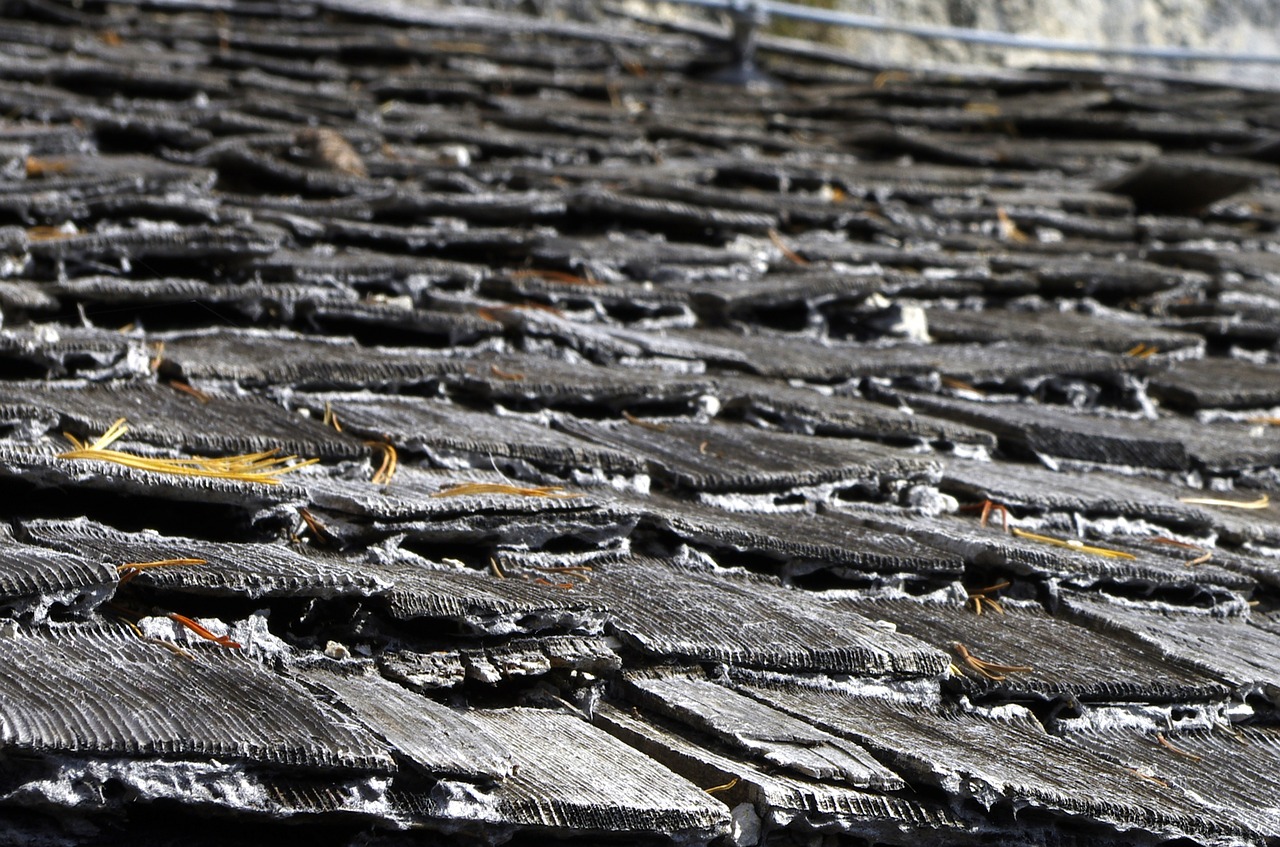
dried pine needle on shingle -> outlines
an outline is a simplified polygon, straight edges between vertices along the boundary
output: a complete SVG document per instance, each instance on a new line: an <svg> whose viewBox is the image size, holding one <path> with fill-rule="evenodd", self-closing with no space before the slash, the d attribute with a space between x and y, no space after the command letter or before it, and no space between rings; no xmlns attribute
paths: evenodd
<svg viewBox="0 0 1280 847"><path fill-rule="evenodd" d="M1179 501L1186 504L1223 507L1250 510L1259 510L1267 508L1270 504L1269 495L1264 493L1256 499L1251 501L1237 501L1207 497L1179 497Z"/></svg>
<svg viewBox="0 0 1280 847"><path fill-rule="evenodd" d="M207 560L202 558L174 558L145 562L128 562L115 567L121 584L126 584L146 570L168 567L207 564Z"/></svg>
<svg viewBox="0 0 1280 847"><path fill-rule="evenodd" d="M523 487L500 483L465 482L450 485L430 495L435 498L489 494L505 494L517 496L562 499L573 499L581 497L581 494L566 492L561 486L541 486Z"/></svg>
<svg viewBox="0 0 1280 847"><path fill-rule="evenodd" d="M1074 539L1061 539L1030 532L1016 528L1009 530L1016 537L1073 550L1083 553L1110 558L1136 560L1137 556L1127 552L1089 545Z"/></svg>
<svg viewBox="0 0 1280 847"><path fill-rule="evenodd" d="M375 484L386 485L390 483L398 467L398 453L393 445L386 441L368 440L364 444L379 452L381 456L381 462L370 481Z"/></svg>
<svg viewBox="0 0 1280 847"><path fill-rule="evenodd" d="M281 456L278 449L227 457L153 458L109 448L129 430L125 418L120 418L115 421L102 436L87 444L69 433L63 433L75 448L56 455L61 459L107 461L140 470L186 476L196 476L268 484L279 484L278 476L317 463L318 459L299 460L293 455Z"/></svg>

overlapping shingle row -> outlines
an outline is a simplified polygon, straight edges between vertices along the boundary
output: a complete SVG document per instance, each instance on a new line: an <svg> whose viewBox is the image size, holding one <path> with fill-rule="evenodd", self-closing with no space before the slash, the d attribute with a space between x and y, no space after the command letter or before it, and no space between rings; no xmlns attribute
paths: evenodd
<svg viewBox="0 0 1280 847"><path fill-rule="evenodd" d="M760 61L773 83L728 87L705 76L729 55L702 27L637 21L605 8L594 22L383 2L22 2L0 5L0 535L0 831L47 844L126 835L137 844L192 840L191 813L263 840L289 830L340 842L600 840L696 843L1262 843L1280 837L1272 799L1280 701L1277 533L1277 249L1277 94L1160 77L1095 72L888 70L765 37Z"/></svg>

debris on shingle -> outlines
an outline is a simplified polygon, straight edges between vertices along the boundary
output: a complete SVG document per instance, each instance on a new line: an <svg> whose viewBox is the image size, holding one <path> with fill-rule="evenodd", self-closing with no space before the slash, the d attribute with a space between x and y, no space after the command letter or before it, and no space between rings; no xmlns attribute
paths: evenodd
<svg viewBox="0 0 1280 847"><path fill-rule="evenodd" d="M0 409L31 411L31 415L53 413L58 419L49 435L68 431L85 441L94 439L122 417L127 420L131 439L197 454L239 455L267 450L332 460L361 458L367 452L358 441L260 398L203 392L191 393L155 383L136 381L123 385L70 385L62 387L45 383L8 382L0 386Z"/></svg>
<svg viewBox="0 0 1280 847"><path fill-rule="evenodd" d="M1084 587L1104 583L1130 584L1138 591L1186 591L1190 597L1209 602L1240 602L1239 592L1254 588L1255 579L1212 562L1190 567L1190 559L1204 555L1201 547L1188 556L1181 547L1125 537L1086 542L1069 533L1045 534L1051 531L1033 533L1041 538L1002 533L999 514L989 515L988 526L981 527L976 509L972 517L907 515L892 512L849 509L850 514L877 531L909 535L943 552L961 556L966 564L985 573L1001 573L1042 578Z"/></svg>

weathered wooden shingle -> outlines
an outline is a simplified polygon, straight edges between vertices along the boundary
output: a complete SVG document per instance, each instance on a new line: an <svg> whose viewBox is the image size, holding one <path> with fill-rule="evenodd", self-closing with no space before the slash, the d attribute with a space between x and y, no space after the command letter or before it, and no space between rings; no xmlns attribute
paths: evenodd
<svg viewBox="0 0 1280 847"><path fill-rule="evenodd" d="M830 483L861 486L873 490L885 489L898 482L931 480L940 468L934 461L892 448L854 440L810 438L724 422L707 424L630 421L604 424L560 419L556 424L569 433L644 457L651 475L672 487L709 492L741 491L745 492L778 491L800 486Z"/></svg>
<svg viewBox="0 0 1280 847"><path fill-rule="evenodd" d="M941 652L806 593L783 588L770 580L732 575L719 576L655 560L629 558L598 567L591 583L583 588L607 607L611 628L625 644L653 656L718 662L770 669L876 676L931 677L943 672L949 662Z"/></svg>
<svg viewBox="0 0 1280 847"><path fill-rule="evenodd" d="M631 697L648 708L709 734L738 752L789 772L816 780L840 782L857 787L891 791L906 787L901 779L878 763L863 749L852 743L696 675L631 675L626 678L626 687Z"/></svg>
<svg viewBox="0 0 1280 847"><path fill-rule="evenodd" d="M858 790L848 786L797 777L718 753L612 705L604 705L597 713L596 722L604 729L686 777L710 788L719 788L717 794L736 809L748 803L756 817L764 820L766 829L794 827L801 831L817 826L828 826L856 833L878 832L891 839L894 833L919 827L960 835L967 827L946 808L921 800Z"/></svg>
<svg viewBox="0 0 1280 847"><path fill-rule="evenodd" d="M129 578L140 586L181 594L243 597L253 599L292 597L364 597L385 592L390 584L341 559L280 544L219 542L163 535L152 531L126 533L83 519L71 521L28 521L23 524L24 535L30 542L97 563L108 571L127 570L129 565L195 558L195 564L140 568Z"/></svg>
<svg viewBox="0 0 1280 847"><path fill-rule="evenodd" d="M534 827L536 831L589 834L627 833L634 837L657 834L707 841L727 831L729 820L728 809L698 787L578 717L547 710L518 708L474 711L465 717L494 741L512 750L520 771L488 790L459 781L441 781L428 796L403 795L400 800L414 813L444 825L475 824Z"/></svg>
<svg viewBox="0 0 1280 847"><path fill-rule="evenodd" d="M0 642L5 692L0 697L0 742L12 749L115 755L228 757L267 764L387 771L395 769L386 748L368 733L310 696L300 687L223 647L198 648L190 658L175 654L167 646L139 637L122 626L95 624L21 628Z"/></svg>

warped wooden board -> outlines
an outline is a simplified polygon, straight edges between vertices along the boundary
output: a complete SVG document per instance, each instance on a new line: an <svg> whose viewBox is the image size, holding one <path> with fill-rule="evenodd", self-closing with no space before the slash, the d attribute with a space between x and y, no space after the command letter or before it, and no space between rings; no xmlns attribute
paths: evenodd
<svg viewBox="0 0 1280 847"><path fill-rule="evenodd" d="M226 380L248 385L292 384L299 387L330 388L432 383L445 373L458 371L461 367L457 360L407 351L363 348L348 340L301 336L296 334L219 328L215 331L157 335L155 340L164 342L164 357L180 375L190 380Z"/></svg>
<svg viewBox="0 0 1280 847"><path fill-rule="evenodd" d="M604 616L601 601L581 591L569 591L523 579L498 577L494 572L482 572L460 567L431 566L420 561L370 564L368 570L393 584L386 597L387 612L393 619L410 620L426 618L451 620L463 633L501 635L560 630L599 630Z"/></svg>
<svg viewBox="0 0 1280 847"><path fill-rule="evenodd" d="M506 780L520 770L518 749L495 737L483 723L471 719L468 709L455 709L376 676L313 670L299 678L333 694L367 728L389 744L394 752L425 773L435 777L455 777L482 783Z"/></svg>
<svg viewBox="0 0 1280 847"><path fill-rule="evenodd" d="M959 444L993 448L996 442L995 436L983 430L920 414L912 414L861 398L842 394L829 394L779 384L775 381L752 377L723 375L717 377L716 392L727 411L762 419L788 431L912 444L922 442L941 447Z"/></svg>
<svg viewBox="0 0 1280 847"><path fill-rule="evenodd" d="M715 383L708 377L696 374L673 373L654 366L604 367L585 362L570 362L548 357L510 353L502 356L478 356L465 360L463 369L443 377L445 384L460 395L520 407L549 407L571 411L584 408L637 409L647 406L695 407L700 397L711 393Z"/></svg>
<svg viewBox="0 0 1280 847"><path fill-rule="evenodd" d="M1073 592L1062 597L1065 609L1089 625L1121 636L1151 649L1162 657L1211 676L1241 690L1257 690L1271 702L1280 702L1280 633L1252 624L1247 617L1155 608L1129 607L1105 599L1079 595Z"/></svg>
<svg viewBox="0 0 1280 847"><path fill-rule="evenodd" d="M406 466L398 469L391 483L375 483L368 479L348 479L332 476L308 480L312 502L319 508L388 522L487 513L523 513L590 512L609 502L608 494L599 490L556 486L545 487L516 485L495 471L474 469L447 470Z"/></svg>
<svg viewBox="0 0 1280 847"><path fill-rule="evenodd" d="M197 506L204 504L228 505L252 515L288 504L306 503L306 489L298 483L298 475L286 476L276 484L203 476L183 475L159 471L143 470L100 459L72 460L58 457L59 453L70 448L70 444L56 445L46 441L38 444L0 443L0 478L22 481L38 489L98 491L125 496L170 500Z"/></svg>
<svg viewBox="0 0 1280 847"><path fill-rule="evenodd" d="M988 499L1011 507L1142 518L1153 523L1199 534L1210 529L1218 534L1219 540L1237 546L1254 540L1270 546L1280 540L1280 508L1271 503L1240 509L1227 505L1184 502L1207 499L1248 504L1259 499L1250 492L1223 493L1183 487L1156 479L1108 474L1050 471L1037 465L999 462L977 462L954 458L948 460L941 488L963 499Z"/></svg>
<svg viewBox="0 0 1280 847"><path fill-rule="evenodd" d="M1192 410L1212 407L1268 409L1280 402L1280 372L1275 367L1230 359L1205 359L1196 361L1178 362L1169 371L1158 374L1151 381L1152 393L1169 405Z"/></svg>
<svg viewBox="0 0 1280 847"><path fill-rule="evenodd" d="M779 570L792 577L822 570L855 576L869 573L904 574L926 578L961 575L964 566L959 556L928 547L902 533L874 530L855 518L834 511L817 513L797 512L768 513L728 511L653 495L636 504L644 511L643 526L661 529L678 539L712 551L731 561L733 552L747 553L774 559Z"/></svg>
<svg viewBox="0 0 1280 847"><path fill-rule="evenodd" d="M1011 507L1049 511L1070 511L1092 514L1138 517L1177 529L1200 530L1221 528L1217 518L1223 511L1181 502L1178 497L1213 496L1208 492L1175 486L1158 480L1099 473L1081 473L1049 470L1040 465L1027 463L983 462L954 458L948 460L940 488L965 501L989 500Z"/></svg>
<svg viewBox="0 0 1280 847"><path fill-rule="evenodd" d="M923 544L963 557L967 564L984 573L1009 576L1032 576L1084 587L1110 582L1133 585L1137 589L1187 590L1193 596L1201 595L1238 603L1242 594L1256 586L1253 576L1236 568L1220 567L1212 561L1194 567L1186 564L1201 553L1194 549L1189 556L1176 546L1121 538L1108 539L1105 547L1126 555L1107 556L1071 548L1069 541L1076 540L1068 532L1049 537L1062 543L1055 544L1002 532L999 515L990 516L986 527L981 526L976 513L972 517L942 516L932 518L882 510L841 508L872 528L889 533L909 533Z"/></svg>
<svg viewBox="0 0 1280 847"><path fill-rule="evenodd" d="M1181 417L1165 415L1156 420L1096 415L1047 404L985 403L911 393L903 397L911 406L933 414L987 429L998 434L1003 446L1029 453L1115 465L1162 470L1201 470L1211 473L1226 473L1275 464L1280 457L1280 434L1253 431L1252 425L1220 422L1206 426Z"/></svg>
<svg viewBox="0 0 1280 847"><path fill-rule="evenodd" d="M64 327L40 327L7 328L0 331L0 360L5 363L6 371L27 378L43 378L59 376L77 376L90 379L106 379L129 376L138 376L145 373L148 355L140 339L105 330Z"/></svg>
<svg viewBox="0 0 1280 847"><path fill-rule="evenodd" d="M929 332L937 341L986 343L994 339L1060 347L1076 347L1120 355L1142 344L1157 348L1162 353L1195 350L1204 346L1204 338L1195 333L1164 329L1141 320L1121 320L1100 315L1052 311L1029 312L1002 309L975 311L944 309L931 309L928 313Z"/></svg>
<svg viewBox="0 0 1280 847"><path fill-rule="evenodd" d="M1107 729L1066 734L1064 740L1118 765L1135 770L1168 786L1170 792L1191 796L1212 809L1214 816L1237 822L1248 832L1264 835L1276 831L1278 811L1274 802L1277 790L1277 759L1280 755L1280 741L1273 727L1258 728L1246 727L1224 731L1188 730L1158 733L1116 727Z"/></svg>

